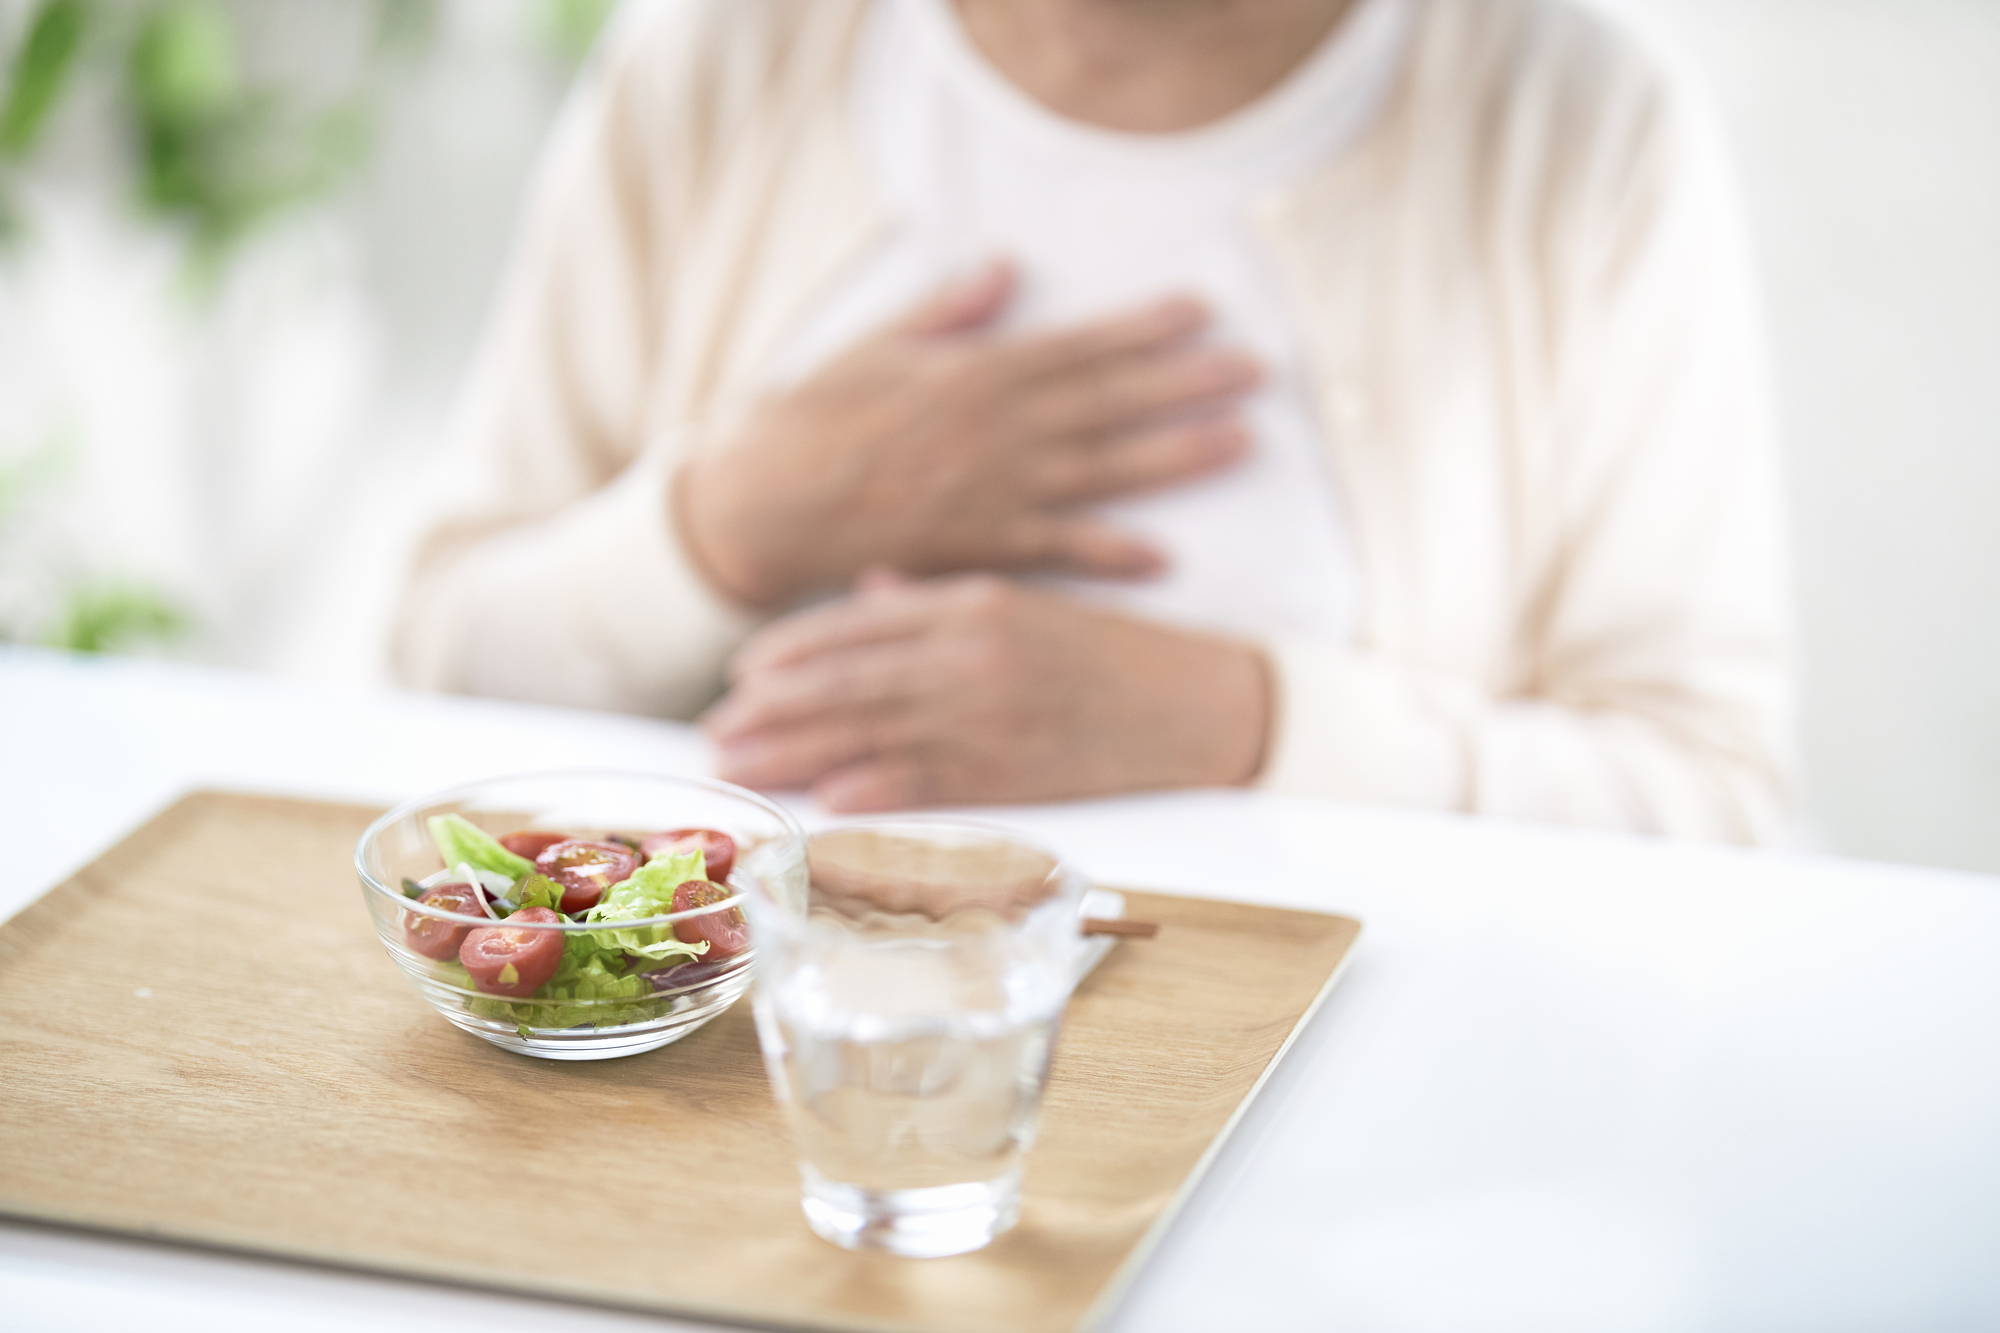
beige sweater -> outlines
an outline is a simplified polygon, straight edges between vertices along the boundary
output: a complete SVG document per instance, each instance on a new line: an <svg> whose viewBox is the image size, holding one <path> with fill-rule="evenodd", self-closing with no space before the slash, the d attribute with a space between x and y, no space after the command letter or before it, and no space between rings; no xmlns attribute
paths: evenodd
<svg viewBox="0 0 2000 1333"><path fill-rule="evenodd" d="M1364 137L1258 216L1258 230L1291 290L1362 572L1361 628L1351 648L1272 641L1280 701L1264 785L1318 795L1735 840L1770 838L1785 821L1791 700L1786 589L1774 444L1742 233L1708 133L1673 78L1606 22L1559 0L1421 0L1397 91ZM445 497L420 548L395 647L405 681L424 686L687 718L717 694L726 657L756 622L707 588L678 543L665 502L671 472L690 450L723 446L767 360L808 303L884 222L845 125L849 51L867 0L678 0L622 25L559 127L502 300L464 404Z"/></svg>

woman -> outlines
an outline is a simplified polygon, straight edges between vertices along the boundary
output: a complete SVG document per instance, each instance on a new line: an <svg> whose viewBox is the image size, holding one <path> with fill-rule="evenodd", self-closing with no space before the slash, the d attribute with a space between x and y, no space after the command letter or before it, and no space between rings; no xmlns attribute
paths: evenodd
<svg viewBox="0 0 2000 1333"><path fill-rule="evenodd" d="M1677 86L1604 21L1554 0L690 0L629 16L563 125L463 420L463 473L421 552L398 648L413 683L688 717L731 686L706 718L725 776L762 786L809 786L835 809L1060 797L1167 785L1257 782L1279 790L1744 841L1769 837L1783 822L1790 687L1773 447L1739 230L1705 136Z"/></svg>

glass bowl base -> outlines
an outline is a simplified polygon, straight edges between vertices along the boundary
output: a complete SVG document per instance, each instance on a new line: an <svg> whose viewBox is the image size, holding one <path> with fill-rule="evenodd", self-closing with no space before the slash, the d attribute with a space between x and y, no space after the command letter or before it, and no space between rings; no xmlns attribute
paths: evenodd
<svg viewBox="0 0 2000 1333"><path fill-rule="evenodd" d="M496 1025L472 1016L444 1015L455 1026L511 1052L536 1058L564 1061L587 1061L620 1058L644 1053L677 1042L713 1020L717 1013L708 1013L667 1030L650 1027L637 1028L629 1034L585 1028L572 1030L531 1030L525 1038L518 1030L498 1030Z"/></svg>

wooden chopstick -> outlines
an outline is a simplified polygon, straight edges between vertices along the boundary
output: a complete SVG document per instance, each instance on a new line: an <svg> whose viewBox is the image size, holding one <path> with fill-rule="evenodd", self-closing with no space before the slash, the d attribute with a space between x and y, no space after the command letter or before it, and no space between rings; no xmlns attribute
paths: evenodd
<svg viewBox="0 0 2000 1333"><path fill-rule="evenodd" d="M1085 936L1113 936L1133 938L1152 938L1157 934L1158 924L1154 922L1115 918L1085 917L1081 923L1081 933Z"/></svg>

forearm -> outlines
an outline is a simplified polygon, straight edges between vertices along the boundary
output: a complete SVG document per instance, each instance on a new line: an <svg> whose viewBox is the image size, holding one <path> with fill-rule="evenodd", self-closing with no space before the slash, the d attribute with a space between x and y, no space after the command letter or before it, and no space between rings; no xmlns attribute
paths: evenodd
<svg viewBox="0 0 2000 1333"><path fill-rule="evenodd" d="M468 523L447 525L421 556L397 626L395 654L399 675L411 686L674 717L690 717L719 692L724 659L751 627L751 620L712 593L687 558L668 517L664 458L645 458L603 489L546 517L495 526L480 536L468 536Z"/></svg>
<svg viewBox="0 0 2000 1333"><path fill-rule="evenodd" d="M1277 697L1271 756L1260 782L1268 788L1301 794L1740 843L1771 842L1783 832L1791 782L1787 737L1788 684L1781 658L1745 663L1728 691L1692 688L1686 683L1569 683L1575 703L1536 695L1497 699L1464 682L1349 651L1286 643L1272 648Z"/></svg>

